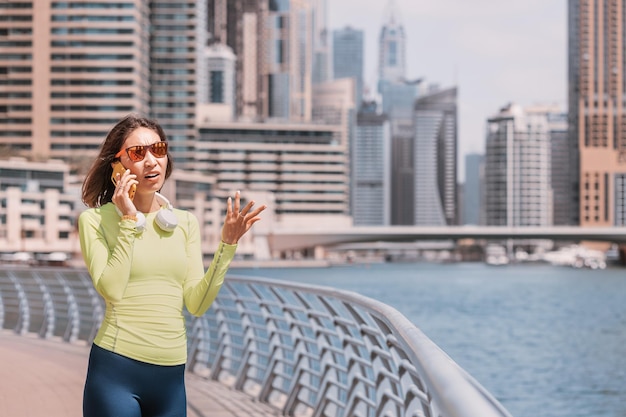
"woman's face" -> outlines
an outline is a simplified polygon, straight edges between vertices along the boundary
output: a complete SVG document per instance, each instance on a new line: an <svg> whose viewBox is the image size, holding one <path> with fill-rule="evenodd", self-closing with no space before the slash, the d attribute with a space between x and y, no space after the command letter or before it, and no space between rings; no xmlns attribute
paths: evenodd
<svg viewBox="0 0 626 417"><path fill-rule="evenodd" d="M131 173L136 175L138 183L137 188L137 194L153 193L159 191L164 184L168 160L168 156L158 157L153 154L150 150L147 150L143 159L138 161L133 161L125 150L133 146L148 146L162 141L156 132L150 129L143 127L138 127L128 136L120 150L124 150L120 158L121 163L125 168L130 169Z"/></svg>

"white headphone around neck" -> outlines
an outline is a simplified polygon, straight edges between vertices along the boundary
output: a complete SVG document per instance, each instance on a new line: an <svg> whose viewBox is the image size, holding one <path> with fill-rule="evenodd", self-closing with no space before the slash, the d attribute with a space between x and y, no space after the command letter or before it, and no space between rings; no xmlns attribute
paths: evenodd
<svg viewBox="0 0 626 417"><path fill-rule="evenodd" d="M157 192L154 194L161 205L161 209L156 213L155 222L160 229L166 232L170 232L174 231L178 224L178 220L173 210L173 206L167 198ZM137 231L142 232L145 230L146 224L146 218L144 214L140 212L137 212L137 218L136 227ZM118 215L122 216L121 211L115 206Z"/></svg>

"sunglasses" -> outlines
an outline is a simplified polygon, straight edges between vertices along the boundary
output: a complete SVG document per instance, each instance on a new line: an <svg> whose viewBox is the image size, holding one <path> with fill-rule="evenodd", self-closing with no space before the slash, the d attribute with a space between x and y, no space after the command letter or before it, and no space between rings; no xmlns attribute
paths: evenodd
<svg viewBox="0 0 626 417"><path fill-rule="evenodd" d="M136 162L143 160L149 151L157 158L161 158L166 156L168 151L168 143L163 141L159 141L154 143L150 145L143 145L133 146L119 151L114 157L119 158L125 151L131 161Z"/></svg>

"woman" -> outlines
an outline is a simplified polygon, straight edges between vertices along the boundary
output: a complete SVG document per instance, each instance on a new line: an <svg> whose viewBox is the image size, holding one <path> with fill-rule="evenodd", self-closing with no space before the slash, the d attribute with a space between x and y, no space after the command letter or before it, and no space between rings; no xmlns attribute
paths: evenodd
<svg viewBox="0 0 626 417"><path fill-rule="evenodd" d="M84 417L106 417L186 416L186 397L184 380L187 346L183 306L193 315L200 316L206 312L217 295L236 249L238 240L258 221L265 205L252 210L254 202L250 202L240 209L240 193L227 200L227 212L221 232L222 240L207 271L203 267L198 220L188 212L172 208L168 201L158 193L172 170L172 162L167 151L167 140L162 128L154 121L131 114L116 124L109 133L83 184L82 197L88 208L79 216L79 234L82 253L95 287L106 303L105 316L91 349L83 400ZM111 176L116 163L121 163L122 172Z"/></svg>

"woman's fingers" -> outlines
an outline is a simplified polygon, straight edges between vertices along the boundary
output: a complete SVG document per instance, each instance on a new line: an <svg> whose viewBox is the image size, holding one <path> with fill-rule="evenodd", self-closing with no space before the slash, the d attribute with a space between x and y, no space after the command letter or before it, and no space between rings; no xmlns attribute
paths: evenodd
<svg viewBox="0 0 626 417"><path fill-rule="evenodd" d="M132 200L130 197L130 192L132 187L138 185L137 177L135 174L131 174L129 168L122 174L117 174L116 181L117 184L112 197L114 204L124 212L129 211L125 209L131 210L132 206Z"/></svg>
<svg viewBox="0 0 626 417"><path fill-rule="evenodd" d="M240 212L240 191L236 191L235 196L234 208L234 212L237 213L237 216Z"/></svg>

